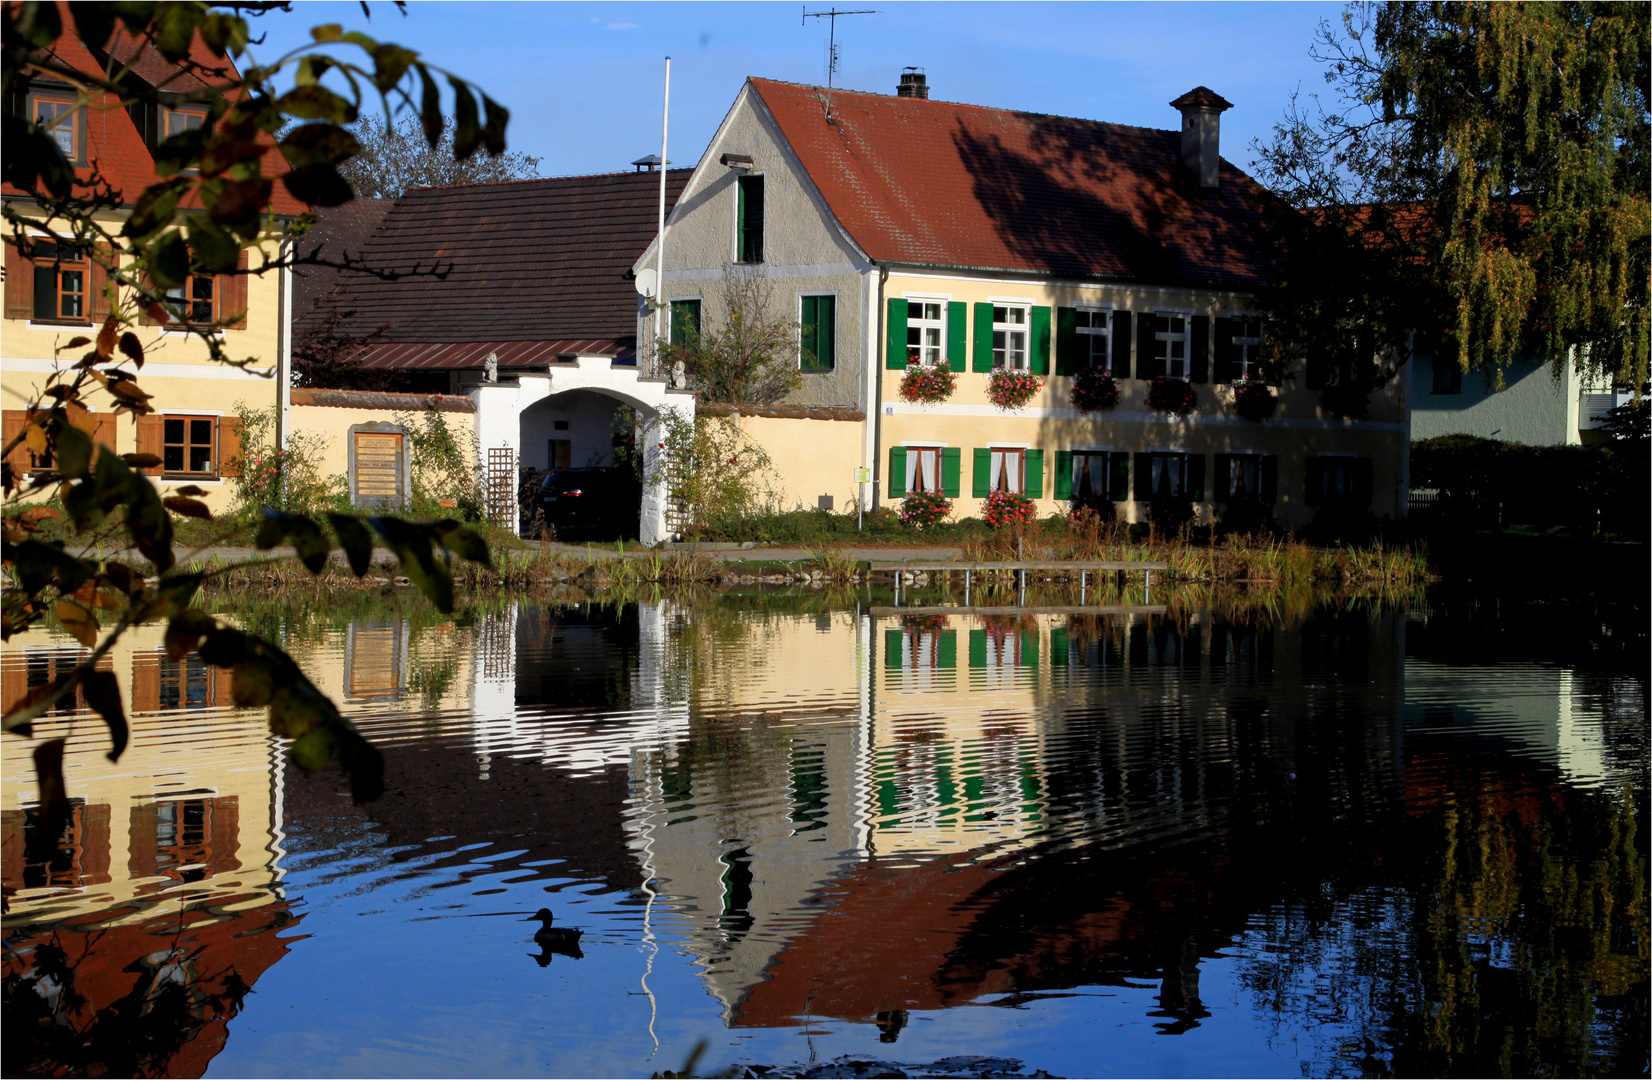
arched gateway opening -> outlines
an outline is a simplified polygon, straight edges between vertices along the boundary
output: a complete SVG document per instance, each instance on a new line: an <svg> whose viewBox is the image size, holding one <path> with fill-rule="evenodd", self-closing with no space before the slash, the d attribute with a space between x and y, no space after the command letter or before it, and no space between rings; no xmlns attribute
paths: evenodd
<svg viewBox="0 0 1652 1080"><path fill-rule="evenodd" d="M662 414L669 412L692 422L695 398L689 391L667 389L663 380L640 378L636 366L615 364L608 356L581 356L554 364L545 373L524 373L509 381L475 385L468 394L475 403L478 458L484 472L490 521L514 531L519 531L518 494L525 469L548 470L565 454L568 467L614 464L612 436L617 408L630 405L637 417L636 443L643 459L643 475L639 503L638 538L648 546L670 538L672 530L666 519L667 491L658 438L647 437Z"/></svg>

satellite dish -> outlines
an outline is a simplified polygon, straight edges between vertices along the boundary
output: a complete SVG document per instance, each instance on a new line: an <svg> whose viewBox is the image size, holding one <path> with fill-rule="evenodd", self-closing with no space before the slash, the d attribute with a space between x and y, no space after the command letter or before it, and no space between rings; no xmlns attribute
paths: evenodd
<svg viewBox="0 0 1652 1080"><path fill-rule="evenodd" d="M657 278L656 271L651 268L644 268L636 272L635 281L636 290L643 296L650 298L655 297L657 290Z"/></svg>

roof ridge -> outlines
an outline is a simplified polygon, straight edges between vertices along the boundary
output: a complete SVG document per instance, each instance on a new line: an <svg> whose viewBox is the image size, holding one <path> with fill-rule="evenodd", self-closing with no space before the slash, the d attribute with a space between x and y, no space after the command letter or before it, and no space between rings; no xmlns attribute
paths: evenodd
<svg viewBox="0 0 1652 1080"><path fill-rule="evenodd" d="M466 187L499 187L564 180L591 179L653 175L652 169L649 173L619 171L606 173L584 174L565 174L553 176L529 177L495 181L476 181L464 183L433 185L412 185L406 191L447 190ZM674 173L685 174L693 172L693 165L664 170L668 176Z"/></svg>

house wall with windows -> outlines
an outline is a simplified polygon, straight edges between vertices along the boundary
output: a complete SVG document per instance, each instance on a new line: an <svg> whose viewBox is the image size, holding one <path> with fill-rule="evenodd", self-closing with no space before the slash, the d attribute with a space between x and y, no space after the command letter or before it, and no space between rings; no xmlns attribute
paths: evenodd
<svg viewBox="0 0 1652 1080"><path fill-rule="evenodd" d="M884 288L884 349L879 403L880 498L891 502L937 483L954 502L955 516L979 515L983 497L1001 487L1037 500L1040 515L1062 511L1082 490L1088 465L1092 495L1107 497L1126 520L1144 520L1152 494L1189 497L1203 521L1221 513L1232 494L1249 492L1269 503L1282 526L1305 525L1326 501L1365 499L1373 513L1397 517L1405 506L1406 400L1404 383L1396 380L1369 395L1366 417L1352 420L1331 414L1303 376L1284 381L1273 416L1257 422L1235 410L1232 381L1256 369L1242 347L1257 328L1238 321L1253 310L1248 297L1234 293L988 278L916 270L890 273ZM943 352L957 376L957 389L944 404L909 403L901 398L900 383L935 321L917 314L918 305L939 306ZM991 404L986 390L994 366L1021 366L1045 380L1039 396L1025 407L1006 411ZM1073 374L1092 362L1107 365L1118 381L1119 399L1115 408L1084 414L1072 401ZM1193 413L1180 418L1148 407L1148 387L1158 373L1184 377L1198 398ZM1021 352L1012 335L1026 328Z"/></svg>
<svg viewBox="0 0 1652 1080"><path fill-rule="evenodd" d="M239 317L220 332L228 355L251 361L243 369L212 362L206 342L178 325L164 325L144 314L130 329L143 347L144 365L126 364L143 391L152 396L153 416L114 415L115 401L104 388L94 385L83 396L95 419L94 439L120 453L150 453L162 459L161 465L145 469L164 490L190 483L208 492L202 498L215 513L231 505L233 479L240 475L241 431L238 409L275 410L278 403L277 366L283 343L283 290L289 287L289 273L216 274L191 293L190 313L204 322ZM7 245L3 344L0 348L0 394L7 441L26 426L29 408L38 400L52 372L71 368L88 346L67 346L75 337L95 337L106 316L126 299L115 295L104 271L85 260L29 260ZM20 469L34 467L26 449L20 447L7 459ZM65 286L81 300L71 303L65 299ZM266 251L273 259L277 248L271 243ZM118 218L108 226L118 232Z"/></svg>
<svg viewBox="0 0 1652 1080"><path fill-rule="evenodd" d="M1572 365L1568 364L1557 376L1548 360L1524 360L1511 365L1503 373L1503 388L1496 387L1493 377L1482 371L1464 372L1451 360L1421 352L1413 358L1410 371L1411 438L1420 440L1458 433L1529 445L1578 445L1583 439L1582 429L1588 425L1582 407L1586 384Z"/></svg>
<svg viewBox="0 0 1652 1080"><path fill-rule="evenodd" d="M698 300L700 325L707 331L726 325L723 282L726 268L761 274L770 289L770 317L799 326L798 361L805 377L787 401L796 405L853 407L863 405L867 327L876 323L869 290L871 264L832 218L822 198L781 137L773 119L748 85L738 97L667 219L663 300L669 305ZM808 364L801 352L806 339L811 345L829 336L829 356L817 356ZM654 317L645 312L639 320L639 342L654 338ZM652 244L634 266L639 269L655 267L655 249ZM753 194L760 189L760 214Z"/></svg>

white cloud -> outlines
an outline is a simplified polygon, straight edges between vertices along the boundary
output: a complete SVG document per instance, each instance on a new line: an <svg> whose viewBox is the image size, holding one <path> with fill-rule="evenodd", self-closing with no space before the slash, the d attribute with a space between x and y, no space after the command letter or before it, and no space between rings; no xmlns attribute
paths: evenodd
<svg viewBox="0 0 1652 1080"><path fill-rule="evenodd" d="M608 23L607 28L611 30L627 30L637 28L638 24L627 22Z"/></svg>

